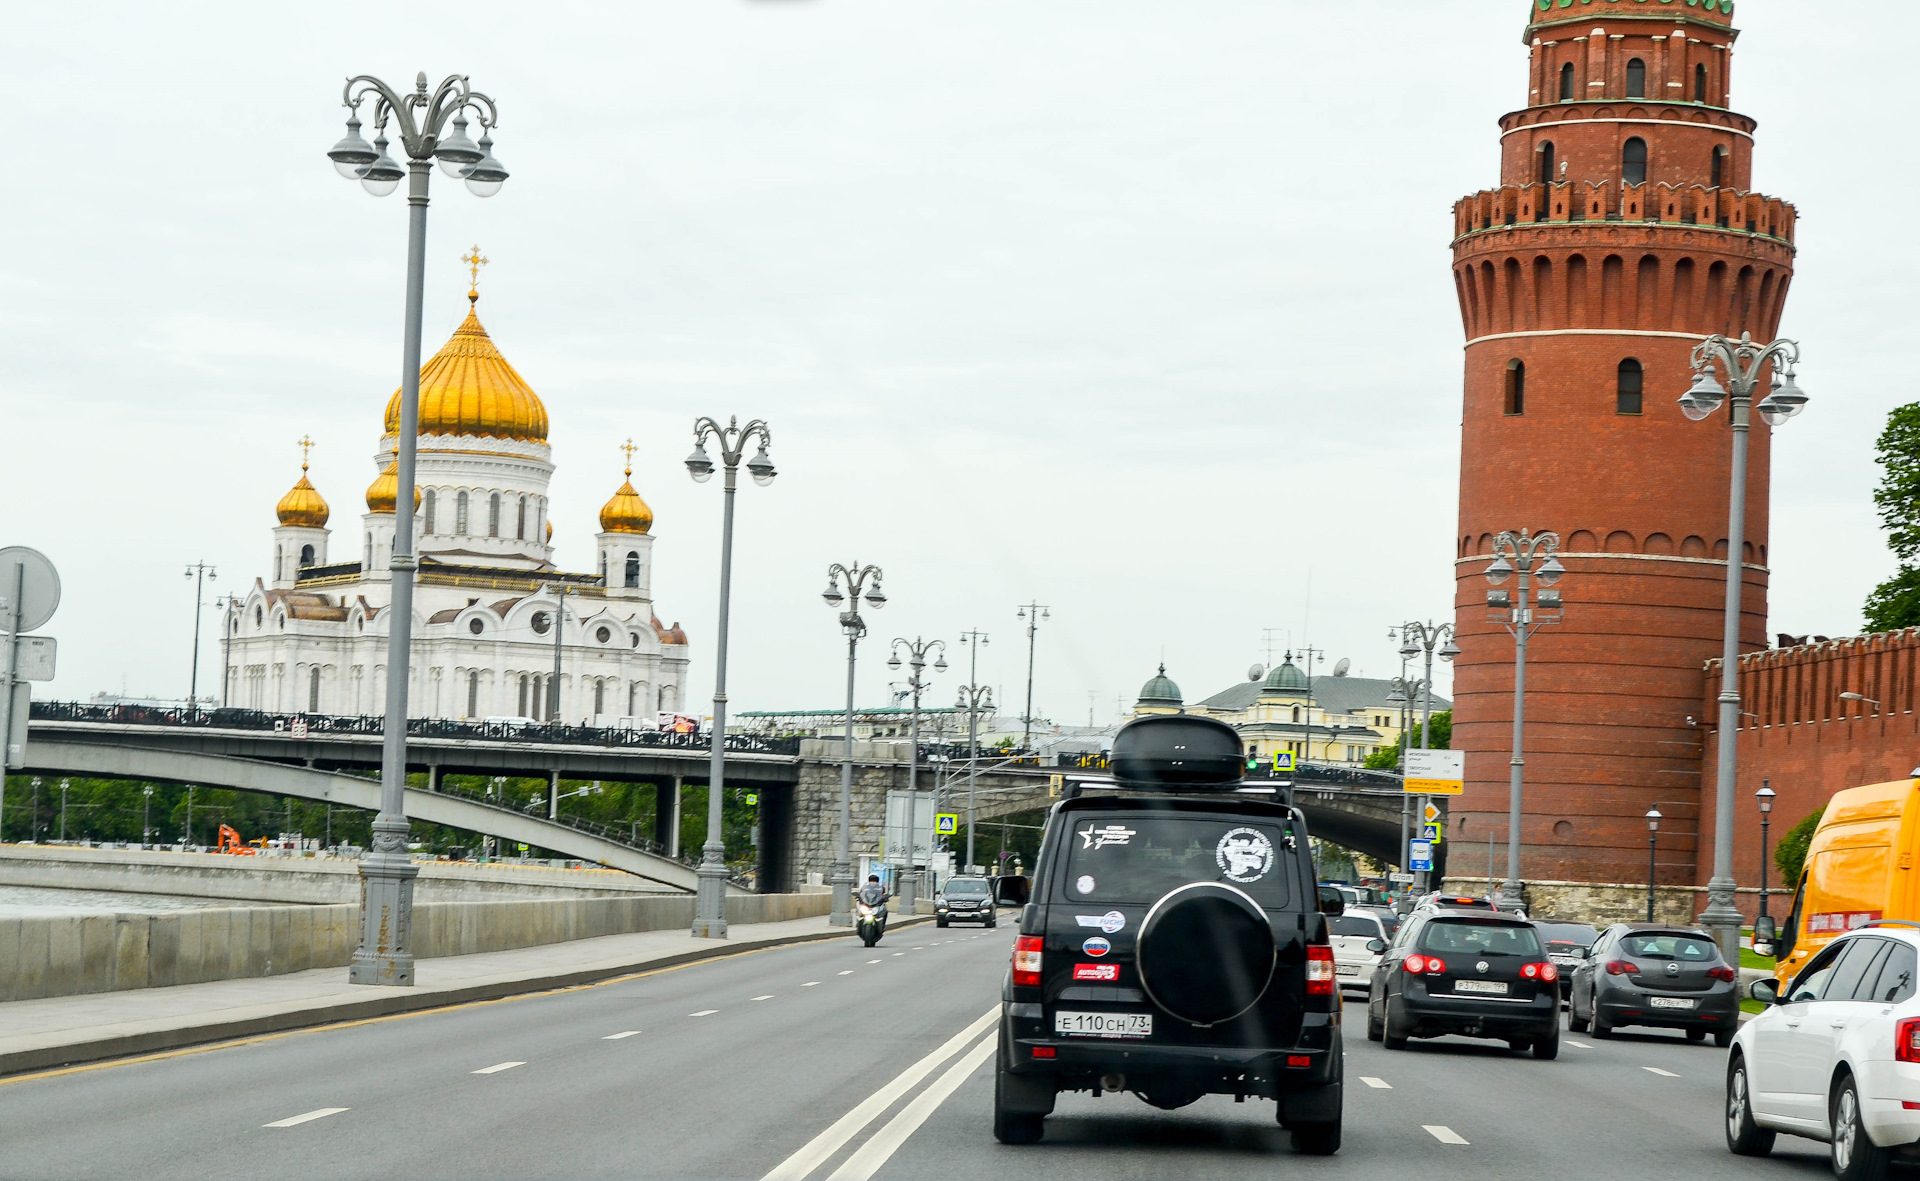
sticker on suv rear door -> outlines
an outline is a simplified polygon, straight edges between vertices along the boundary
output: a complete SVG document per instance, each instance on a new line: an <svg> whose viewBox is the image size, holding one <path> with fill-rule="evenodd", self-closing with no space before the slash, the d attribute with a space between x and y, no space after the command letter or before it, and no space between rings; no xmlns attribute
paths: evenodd
<svg viewBox="0 0 1920 1181"><path fill-rule="evenodd" d="M1261 880L1272 867L1274 853L1272 843L1264 833L1254 828L1240 827L1229 830L1216 845L1216 862L1229 880L1240 883L1248 883Z"/></svg>

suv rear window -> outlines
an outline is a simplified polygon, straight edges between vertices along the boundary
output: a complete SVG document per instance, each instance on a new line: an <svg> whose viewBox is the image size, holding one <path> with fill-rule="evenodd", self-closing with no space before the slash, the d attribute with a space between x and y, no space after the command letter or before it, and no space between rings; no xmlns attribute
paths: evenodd
<svg viewBox="0 0 1920 1181"><path fill-rule="evenodd" d="M1468 919L1439 919L1429 923L1421 936L1420 947L1425 951L1470 955L1537 956L1542 954L1540 942L1531 925L1477 921Z"/></svg>
<svg viewBox="0 0 1920 1181"><path fill-rule="evenodd" d="M1072 819L1065 834L1066 856L1065 900L1149 905L1173 889L1196 882L1215 882L1238 887L1264 908L1285 908L1293 903L1291 892L1297 864L1288 844L1291 839L1278 824L1235 817L1209 817L1131 812L1112 815L1079 814Z"/></svg>
<svg viewBox="0 0 1920 1181"><path fill-rule="evenodd" d="M1656 934L1628 934L1622 938L1621 946L1625 955L1636 958L1669 959L1685 963L1709 963L1719 959L1718 949L1711 940L1700 935Z"/></svg>

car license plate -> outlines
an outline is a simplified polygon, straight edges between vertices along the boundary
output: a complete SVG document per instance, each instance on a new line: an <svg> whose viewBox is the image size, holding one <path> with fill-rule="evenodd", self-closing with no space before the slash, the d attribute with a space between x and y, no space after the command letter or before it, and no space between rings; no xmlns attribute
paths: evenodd
<svg viewBox="0 0 1920 1181"><path fill-rule="evenodd" d="M1116 1038L1146 1038L1152 1034L1153 1017L1148 1013L1102 1013L1057 1011L1055 1015L1055 1033L1064 1036Z"/></svg>
<svg viewBox="0 0 1920 1181"><path fill-rule="evenodd" d="M1454 992L1459 993L1469 993L1506 996L1509 991L1509 986L1506 982L1474 980L1457 980L1454 984Z"/></svg>
<svg viewBox="0 0 1920 1181"><path fill-rule="evenodd" d="M1339 975L1358 975L1361 967L1357 964L1336 964L1336 973Z"/></svg>
<svg viewBox="0 0 1920 1181"><path fill-rule="evenodd" d="M1693 999L1655 996L1648 998L1650 1007L1670 1009L1693 1009L1696 1003Z"/></svg>

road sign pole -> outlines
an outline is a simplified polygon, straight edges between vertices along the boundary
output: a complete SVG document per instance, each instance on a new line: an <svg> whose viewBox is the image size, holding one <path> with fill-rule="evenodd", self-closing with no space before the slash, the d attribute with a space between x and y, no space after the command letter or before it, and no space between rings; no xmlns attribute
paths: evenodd
<svg viewBox="0 0 1920 1181"><path fill-rule="evenodd" d="M14 578L7 604L8 624L4 723L4 746L0 748L0 776L4 775L4 769L24 766L24 752L27 736L23 733L17 736L13 732L14 697L18 690L17 678L19 643L23 615L26 568L24 563L14 565Z"/></svg>

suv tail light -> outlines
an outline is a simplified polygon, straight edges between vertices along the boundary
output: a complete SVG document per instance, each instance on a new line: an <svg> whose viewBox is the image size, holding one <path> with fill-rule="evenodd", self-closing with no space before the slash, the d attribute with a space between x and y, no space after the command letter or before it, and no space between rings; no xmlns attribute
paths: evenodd
<svg viewBox="0 0 1920 1181"><path fill-rule="evenodd" d="M1914 1063L1920 1061L1920 1018L1908 1018L1897 1021L1894 1045L1895 1057L1897 1061Z"/></svg>
<svg viewBox="0 0 1920 1181"><path fill-rule="evenodd" d="M1334 992L1335 964L1331 947L1326 945L1310 945L1307 949L1306 974L1306 996L1332 996Z"/></svg>
<svg viewBox="0 0 1920 1181"><path fill-rule="evenodd" d="M1017 940L1012 957L1012 972L1013 984L1017 987L1039 987L1041 983L1043 937L1034 935L1020 935Z"/></svg>
<svg viewBox="0 0 1920 1181"><path fill-rule="evenodd" d="M1637 965L1629 961L1619 960L1614 960L1606 963L1605 967L1608 975L1637 975L1640 970Z"/></svg>
<svg viewBox="0 0 1920 1181"><path fill-rule="evenodd" d="M1403 963L1403 967L1408 973L1416 975L1425 974L1438 975L1446 972L1446 966L1443 960L1435 956L1424 956L1415 954L1407 956Z"/></svg>
<svg viewBox="0 0 1920 1181"><path fill-rule="evenodd" d="M1714 979L1729 982L1737 981L1738 975L1737 970L1730 966L1722 964L1707 969L1707 975Z"/></svg>
<svg viewBox="0 0 1920 1181"><path fill-rule="evenodd" d="M1558 966L1550 961L1539 963L1531 963L1523 965L1520 970L1521 976L1526 979L1547 982L1556 982L1559 976Z"/></svg>

